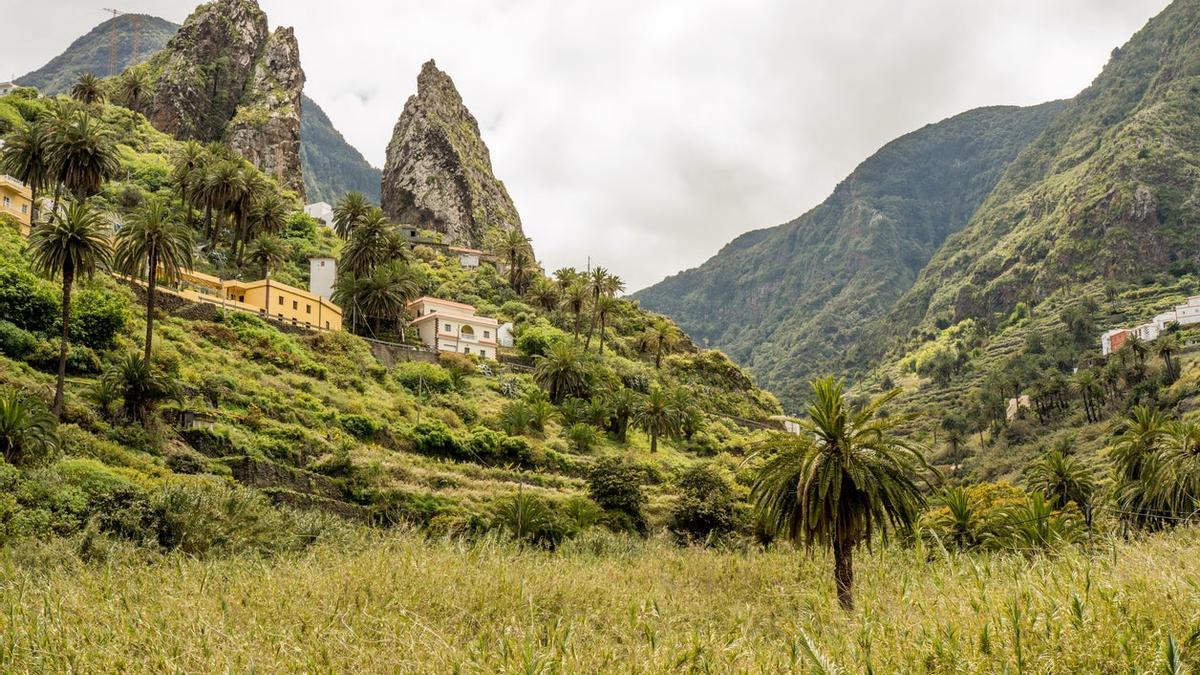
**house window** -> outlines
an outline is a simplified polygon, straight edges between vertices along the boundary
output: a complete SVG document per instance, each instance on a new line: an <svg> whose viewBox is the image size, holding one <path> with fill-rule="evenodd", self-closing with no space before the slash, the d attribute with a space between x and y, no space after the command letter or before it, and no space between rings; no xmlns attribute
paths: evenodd
<svg viewBox="0 0 1200 675"><path fill-rule="evenodd" d="M28 213L28 205L23 204L21 207L21 213L24 214Z"/></svg>
<svg viewBox="0 0 1200 675"><path fill-rule="evenodd" d="M4 196L3 201L3 202L5 206L10 206L11 204L11 198L8 196Z"/></svg>
<svg viewBox="0 0 1200 675"><path fill-rule="evenodd" d="M444 331L447 332L452 332L452 329L451 324L444 324Z"/></svg>
<svg viewBox="0 0 1200 675"><path fill-rule="evenodd" d="M480 352L480 356L485 358L487 357L487 353L486 350L481 350Z"/></svg>
<svg viewBox="0 0 1200 675"><path fill-rule="evenodd" d="M298 310L298 301L293 301L292 306L293 304L293 310Z"/></svg>
<svg viewBox="0 0 1200 675"><path fill-rule="evenodd" d="M325 323L325 328L328 329L330 328L330 324L327 320Z"/></svg>
<svg viewBox="0 0 1200 675"><path fill-rule="evenodd" d="M485 339L489 339L490 337L490 333L488 330L484 330L483 333L483 338Z"/></svg>
<svg viewBox="0 0 1200 675"><path fill-rule="evenodd" d="M279 305L283 305L284 303L284 298L281 294L279 297L278 295L278 303Z"/></svg>
<svg viewBox="0 0 1200 675"><path fill-rule="evenodd" d="M464 347L464 354L470 354L470 347Z"/></svg>
<svg viewBox="0 0 1200 675"><path fill-rule="evenodd" d="M306 312L307 314L311 314L311 304L306 304Z"/></svg>
<svg viewBox="0 0 1200 675"><path fill-rule="evenodd" d="M245 301L245 296L243 295L239 296L238 297L238 301L244 303Z"/></svg>

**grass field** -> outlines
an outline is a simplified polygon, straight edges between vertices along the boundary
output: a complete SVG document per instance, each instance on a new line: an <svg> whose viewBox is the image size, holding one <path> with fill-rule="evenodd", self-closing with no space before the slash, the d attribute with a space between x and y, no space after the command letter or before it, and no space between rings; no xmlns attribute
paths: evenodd
<svg viewBox="0 0 1200 675"><path fill-rule="evenodd" d="M663 541L637 541L595 532L554 553L499 542L429 541L414 534L364 535L360 541L323 545L290 557L199 560L175 555L147 560L136 549L108 544L85 546L87 563L78 555L79 540L9 549L0 556L0 670L7 672L628 672L1010 672L1014 673L1167 672L1169 638L1185 665L1196 657L1200 619L1200 531L1188 530L1128 542L1096 542L1093 555L1073 548L1056 557L948 555L941 551L884 546L858 555L858 612L849 616L837 610L825 556L782 550L741 552L678 548Z"/></svg>

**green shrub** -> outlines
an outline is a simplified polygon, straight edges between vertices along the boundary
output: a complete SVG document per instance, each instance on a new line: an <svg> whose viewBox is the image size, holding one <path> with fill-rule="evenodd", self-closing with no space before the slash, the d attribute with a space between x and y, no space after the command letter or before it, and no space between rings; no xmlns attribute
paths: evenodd
<svg viewBox="0 0 1200 675"><path fill-rule="evenodd" d="M154 492L151 498L159 543L164 548L194 555L249 552L267 552L283 547L284 523L279 512L270 505L262 494L246 488L228 486L212 480L194 478L167 483Z"/></svg>
<svg viewBox="0 0 1200 675"><path fill-rule="evenodd" d="M443 368L437 365L423 362L401 362L394 367L393 375L397 383L414 393L420 395L443 393L451 391L453 387L452 380L449 373Z"/></svg>
<svg viewBox="0 0 1200 675"><path fill-rule="evenodd" d="M128 297L110 290L98 288L86 288L76 293L72 300L72 314L70 336L71 341L96 350L103 350L111 347L116 337L125 327L131 315L131 304ZM61 331L61 321L56 321L53 329L56 334Z"/></svg>
<svg viewBox="0 0 1200 675"><path fill-rule="evenodd" d="M416 452L428 455L457 457L461 454L463 449L461 444L451 433L443 422L423 422L412 427L408 432L408 436Z"/></svg>
<svg viewBox="0 0 1200 675"><path fill-rule="evenodd" d="M531 326L523 329L517 338L515 344L520 353L527 356L546 356L552 346L569 338L568 334L551 326Z"/></svg>
<svg viewBox="0 0 1200 675"><path fill-rule="evenodd" d="M734 531L738 526L736 511L735 494L730 480L717 468L709 464L696 464L684 472L677 483L680 493L672 512L670 529L682 539L705 541Z"/></svg>
<svg viewBox="0 0 1200 675"><path fill-rule="evenodd" d="M586 453L592 450L599 440L599 435L596 429L589 424L581 423L576 423L568 429L566 436L573 450L578 453Z"/></svg>
<svg viewBox="0 0 1200 675"><path fill-rule="evenodd" d="M516 436L523 435L529 431L534 422L534 417L529 405L523 401L518 400L508 403L501 412L500 423L506 433Z"/></svg>
<svg viewBox="0 0 1200 675"><path fill-rule="evenodd" d="M380 425L373 419L360 415L340 415L340 424L346 431L359 440L368 441L373 439L380 430Z"/></svg>
<svg viewBox="0 0 1200 675"><path fill-rule="evenodd" d="M37 338L31 333L6 320L0 320L0 353L14 359L22 359L32 352L37 345Z"/></svg>
<svg viewBox="0 0 1200 675"><path fill-rule="evenodd" d="M74 375L90 375L99 373L101 369L101 362L93 350L81 345L69 344L67 360L67 373ZM55 340L44 340L38 340L34 348L26 357L26 361L33 367L48 373L57 373L59 354L59 342Z"/></svg>
<svg viewBox="0 0 1200 675"><path fill-rule="evenodd" d="M27 270L8 264L0 264L0 316L21 328L35 332L41 332L49 330L57 320L60 309L60 301L57 290L51 283L38 277Z"/></svg>
<svg viewBox="0 0 1200 675"><path fill-rule="evenodd" d="M625 460L615 457L607 457L596 462L588 477L589 496L603 509L613 517L608 520L615 529L632 529L644 532L646 525L643 510L647 500L642 487L644 476L641 468Z"/></svg>

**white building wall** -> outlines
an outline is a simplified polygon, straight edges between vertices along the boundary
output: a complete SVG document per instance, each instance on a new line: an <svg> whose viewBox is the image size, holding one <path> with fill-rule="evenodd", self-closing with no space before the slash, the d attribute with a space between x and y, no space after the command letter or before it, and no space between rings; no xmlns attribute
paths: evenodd
<svg viewBox="0 0 1200 675"><path fill-rule="evenodd" d="M331 205L325 202L317 202L304 206L304 212L308 215L316 219L326 225L331 227L333 220L333 209Z"/></svg>
<svg viewBox="0 0 1200 675"><path fill-rule="evenodd" d="M332 258L312 258L310 262L310 273L309 292L326 299L331 299L336 279L336 260Z"/></svg>

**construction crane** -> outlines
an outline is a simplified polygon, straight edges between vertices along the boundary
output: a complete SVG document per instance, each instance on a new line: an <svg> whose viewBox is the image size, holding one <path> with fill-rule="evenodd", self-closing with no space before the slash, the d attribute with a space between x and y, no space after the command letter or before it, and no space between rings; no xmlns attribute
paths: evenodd
<svg viewBox="0 0 1200 675"><path fill-rule="evenodd" d="M109 53L109 76L115 76L117 72L117 61L118 23L116 19L121 16L128 16L132 30L130 58L127 63L132 66L137 63L139 55L139 39L140 17L136 14L131 14L120 10L109 8L102 8L104 12L112 14L113 18L110 28Z"/></svg>

